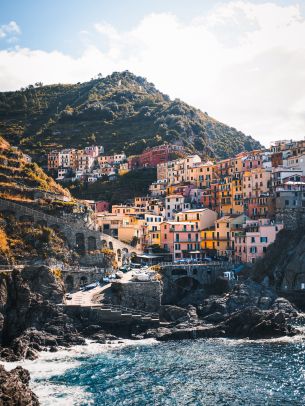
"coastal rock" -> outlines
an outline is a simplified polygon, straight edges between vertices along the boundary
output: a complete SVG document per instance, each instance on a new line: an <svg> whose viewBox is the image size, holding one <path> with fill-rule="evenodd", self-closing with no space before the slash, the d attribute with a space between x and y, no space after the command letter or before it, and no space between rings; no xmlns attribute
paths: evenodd
<svg viewBox="0 0 305 406"><path fill-rule="evenodd" d="M214 313L221 313L225 315L231 314L237 311L252 307L256 307L262 310L267 310L271 308L277 297L276 293L273 289L259 283L257 283L249 279L244 282L236 284L230 292L220 297L212 296L204 301L202 305L198 307L199 316L204 317Z"/></svg>
<svg viewBox="0 0 305 406"><path fill-rule="evenodd" d="M230 316L220 325L226 332L226 336L236 338L243 338L247 337L253 339L264 339L285 336L292 336L300 333L299 331L293 328L288 324L284 313L280 312L276 312L271 310L265 311L264 311L254 307L250 308L247 308L241 311L235 313Z"/></svg>
<svg viewBox="0 0 305 406"><path fill-rule="evenodd" d="M2 405L15 406L13 405L28 406L38 406L39 402L37 396L33 393L29 387L30 377L29 372L21 367L18 367L10 371L6 371L3 365L0 365L0 404Z"/></svg>
<svg viewBox="0 0 305 406"><path fill-rule="evenodd" d="M222 321L216 325L208 325L203 322L190 325L178 325L173 328L157 329L154 336L151 331L149 337L154 337L161 341L187 339L221 337L239 338L260 339L266 339L284 336L292 336L301 333L288 324L284 313L280 312L276 312L271 310L265 311L253 307L241 310L228 316ZM220 314L220 316L225 317Z"/></svg>
<svg viewBox="0 0 305 406"><path fill-rule="evenodd" d="M160 311L160 317L161 319L169 322L173 321L177 321L181 319L186 318L188 315L188 310L184 308L178 306L170 305L162 305Z"/></svg>
<svg viewBox="0 0 305 406"><path fill-rule="evenodd" d="M7 275L0 275L0 301L2 305L0 315L1 341L0 343L3 348L0 353L1 357L7 360L24 359L24 358L33 359L37 356L37 352L42 347L56 346L59 345L66 346L85 343L84 339L79 337L77 330L78 325L82 321L72 320L64 313L62 307L58 304L62 303L64 292L64 286L61 278L54 274L50 268L44 265L30 266L21 271L16 269ZM10 347L11 350L6 349Z"/></svg>
<svg viewBox="0 0 305 406"><path fill-rule="evenodd" d="M286 299L282 297L278 297L274 302L272 305L271 309L275 311L279 311L283 312L287 315L291 316L292 317L296 317L298 314L298 312L296 308Z"/></svg>

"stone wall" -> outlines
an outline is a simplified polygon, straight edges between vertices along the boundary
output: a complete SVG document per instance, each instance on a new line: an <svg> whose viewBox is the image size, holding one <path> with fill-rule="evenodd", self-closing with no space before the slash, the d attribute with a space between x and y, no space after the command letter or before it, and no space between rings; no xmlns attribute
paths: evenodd
<svg viewBox="0 0 305 406"><path fill-rule="evenodd" d="M112 293L112 297L111 299L112 303L117 305L124 306L129 308L142 310L146 312L153 312L158 313L160 309L161 301L161 285L159 281L153 281L149 282L112 283L111 289Z"/></svg>
<svg viewBox="0 0 305 406"><path fill-rule="evenodd" d="M305 225L305 208L296 208L294 209L278 209L276 212L276 221L279 222L283 222L285 228L289 230L295 230L300 227L304 227Z"/></svg>

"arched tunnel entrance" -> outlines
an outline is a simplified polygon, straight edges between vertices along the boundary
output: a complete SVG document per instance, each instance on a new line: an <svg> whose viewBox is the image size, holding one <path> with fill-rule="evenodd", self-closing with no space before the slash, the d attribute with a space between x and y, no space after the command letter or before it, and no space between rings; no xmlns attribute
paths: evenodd
<svg viewBox="0 0 305 406"><path fill-rule="evenodd" d="M184 276L184 277L177 279L175 283L177 288L177 289L182 296L184 296L192 291L197 290L200 286L200 284L197 279L194 278L189 276Z"/></svg>
<svg viewBox="0 0 305 406"><path fill-rule="evenodd" d="M69 292L73 291L74 287L74 280L72 275L68 275L65 280L66 290Z"/></svg>
<svg viewBox="0 0 305 406"><path fill-rule="evenodd" d="M200 293L202 286L196 278L186 275L182 277L183 273L182 273L181 277L175 278L167 278L163 279L164 281L162 299L161 298L162 304L181 305L187 304L191 304L197 295L197 291L200 295Z"/></svg>

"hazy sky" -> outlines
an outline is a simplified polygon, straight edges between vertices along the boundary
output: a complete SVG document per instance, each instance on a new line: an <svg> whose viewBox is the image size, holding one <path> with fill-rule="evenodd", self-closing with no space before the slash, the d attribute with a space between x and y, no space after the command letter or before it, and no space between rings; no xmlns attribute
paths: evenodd
<svg viewBox="0 0 305 406"><path fill-rule="evenodd" d="M154 82L157 88L175 98L179 98L207 112L212 116L251 135L267 146L270 141L278 139L300 139L305 137L305 1L263 1L147 0L0 0L0 90L13 90L41 80L44 84L63 82L68 83L88 80L100 72L105 76L114 71L129 70Z"/></svg>

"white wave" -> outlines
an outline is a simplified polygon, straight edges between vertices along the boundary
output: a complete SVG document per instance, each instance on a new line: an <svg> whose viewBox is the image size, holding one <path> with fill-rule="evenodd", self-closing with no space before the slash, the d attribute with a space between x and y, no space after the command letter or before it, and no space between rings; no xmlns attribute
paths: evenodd
<svg viewBox="0 0 305 406"><path fill-rule="evenodd" d="M94 403L90 398L90 394L85 391L86 390L79 386L66 387L68 386L54 384L48 380L53 376L62 375L68 370L79 366L82 358L110 351L128 346L139 346L155 344L158 342L153 339L147 339L143 340L123 340L115 341L110 344L102 344L96 343L90 340L86 340L86 345L79 345L68 348L62 348L58 351L54 353L48 352L40 352L37 360L24 360L16 362L3 362L4 365L7 370L11 370L17 366L21 366L29 371L31 375L31 388L38 397L42 406L71 406L90 405Z"/></svg>

